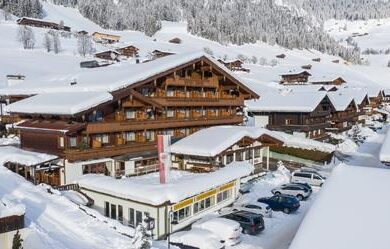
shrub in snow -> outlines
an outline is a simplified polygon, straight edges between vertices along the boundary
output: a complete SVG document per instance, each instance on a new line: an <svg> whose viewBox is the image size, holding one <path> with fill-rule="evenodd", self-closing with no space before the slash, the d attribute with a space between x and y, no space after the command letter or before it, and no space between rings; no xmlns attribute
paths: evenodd
<svg viewBox="0 0 390 249"><path fill-rule="evenodd" d="M78 51L80 55L84 57L87 55L91 54L93 51L93 45L91 37L87 35L80 35L78 38Z"/></svg>
<svg viewBox="0 0 390 249"><path fill-rule="evenodd" d="M151 239L147 231L145 221L141 223L136 227L136 228L134 236L132 243L135 249L150 249L152 244Z"/></svg>
<svg viewBox="0 0 390 249"><path fill-rule="evenodd" d="M22 45L24 49L33 49L35 45L35 40L34 33L32 29L32 28L25 26L19 26L17 35L17 39Z"/></svg>
<svg viewBox="0 0 390 249"><path fill-rule="evenodd" d="M50 34L49 33L45 33L43 40L43 44L42 44L44 48L45 48L47 52L50 52L52 49L52 39Z"/></svg>
<svg viewBox="0 0 390 249"><path fill-rule="evenodd" d="M12 249L23 249L22 243L23 241L19 232L19 229L14 236L13 239L12 245Z"/></svg>

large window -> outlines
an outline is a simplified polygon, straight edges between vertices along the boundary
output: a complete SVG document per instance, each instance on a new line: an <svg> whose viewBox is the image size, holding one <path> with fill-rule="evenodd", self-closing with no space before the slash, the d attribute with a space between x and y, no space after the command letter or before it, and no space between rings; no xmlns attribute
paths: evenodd
<svg viewBox="0 0 390 249"><path fill-rule="evenodd" d="M113 219L117 219L116 206L117 205L111 204L111 214L110 212L111 216L109 216Z"/></svg>
<svg viewBox="0 0 390 249"><path fill-rule="evenodd" d="M136 222L135 226L136 226L141 223L142 223L142 212L138 211L136 211Z"/></svg>
<svg viewBox="0 0 390 249"><path fill-rule="evenodd" d="M135 132L127 132L123 135L125 136L125 140L128 142L132 142L136 140L136 137Z"/></svg>
<svg viewBox="0 0 390 249"><path fill-rule="evenodd" d="M169 118L173 118L174 116L174 110L167 110L166 113L167 113L167 117Z"/></svg>
<svg viewBox="0 0 390 249"><path fill-rule="evenodd" d="M233 162L234 158L233 154L227 154L226 157L226 164L228 164L232 162Z"/></svg>
<svg viewBox="0 0 390 249"><path fill-rule="evenodd" d="M126 110L125 115L126 113L126 119L135 119L136 115L136 112L133 110Z"/></svg>
<svg viewBox="0 0 390 249"><path fill-rule="evenodd" d="M69 137L69 146L72 147L76 147L77 145L77 137Z"/></svg>
<svg viewBox="0 0 390 249"><path fill-rule="evenodd" d="M104 212L106 217L107 217L111 216L109 214L110 210L110 206L109 202L105 202L105 207Z"/></svg>
<svg viewBox="0 0 390 249"><path fill-rule="evenodd" d="M232 196L232 189L228 189L218 193L217 196L217 203L224 201L228 199Z"/></svg>
<svg viewBox="0 0 390 249"><path fill-rule="evenodd" d="M261 154L261 149L259 148L255 148L254 151L254 157L256 158L260 158Z"/></svg>
<svg viewBox="0 0 390 249"><path fill-rule="evenodd" d="M123 209L122 205L118 205L118 221L122 223L123 225Z"/></svg>
<svg viewBox="0 0 390 249"><path fill-rule="evenodd" d="M135 210L133 208L129 208L129 218L128 225L132 227L136 226L135 225Z"/></svg>
<svg viewBox="0 0 390 249"><path fill-rule="evenodd" d="M103 134L102 137L102 141L100 141L104 144L108 144L109 142L109 135L107 134Z"/></svg>
<svg viewBox="0 0 390 249"><path fill-rule="evenodd" d="M149 141L154 141L155 139L154 131L146 131L145 134L146 140Z"/></svg>
<svg viewBox="0 0 390 249"><path fill-rule="evenodd" d="M64 137L60 136L62 137L59 137L59 146L60 148L64 148L65 144L64 146Z"/></svg>
<svg viewBox="0 0 390 249"><path fill-rule="evenodd" d="M213 196L211 196L195 203L193 207L194 214L200 212L209 208L215 204L215 197Z"/></svg>

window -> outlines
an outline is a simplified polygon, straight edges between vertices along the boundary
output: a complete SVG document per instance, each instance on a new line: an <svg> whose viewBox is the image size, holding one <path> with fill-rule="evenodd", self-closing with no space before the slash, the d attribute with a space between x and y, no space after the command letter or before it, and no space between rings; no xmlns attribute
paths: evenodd
<svg viewBox="0 0 390 249"><path fill-rule="evenodd" d="M123 135L125 136L125 140L128 142L133 141L135 141L136 135L135 137L135 132L127 132Z"/></svg>
<svg viewBox="0 0 390 249"><path fill-rule="evenodd" d="M62 137L59 137L59 146L60 148L64 148L64 137L60 136Z"/></svg>
<svg viewBox="0 0 390 249"><path fill-rule="evenodd" d="M109 135L107 134L105 134L101 136L101 142L105 144L108 144L109 142Z"/></svg>
<svg viewBox="0 0 390 249"><path fill-rule="evenodd" d="M77 145L77 137L69 137L69 146L72 147L76 147Z"/></svg>
<svg viewBox="0 0 390 249"><path fill-rule="evenodd" d="M233 162L234 159L233 154L230 154L226 155L226 164L228 164L232 162Z"/></svg>
<svg viewBox="0 0 390 249"><path fill-rule="evenodd" d="M215 197L213 196L211 197L209 197L195 203L193 208L194 214L195 214L208 208L214 205L215 203Z"/></svg>
<svg viewBox="0 0 390 249"><path fill-rule="evenodd" d="M126 113L126 119L135 119L136 115L136 112L133 110L126 110L125 115Z"/></svg>
<svg viewBox="0 0 390 249"><path fill-rule="evenodd" d="M233 190L229 189L218 193L217 196L217 203L221 202L228 199L232 196L232 191Z"/></svg>
<svg viewBox="0 0 390 249"><path fill-rule="evenodd" d="M136 225L134 226L136 226L141 223L142 223L142 212L138 211L136 211Z"/></svg>
<svg viewBox="0 0 390 249"><path fill-rule="evenodd" d="M132 227L134 227L135 223L135 210L133 208L129 208L129 218L128 225Z"/></svg>
<svg viewBox="0 0 390 249"><path fill-rule="evenodd" d="M116 205L112 204L111 205L111 217L112 219L116 219L117 218L116 209Z"/></svg>
<svg viewBox="0 0 390 249"><path fill-rule="evenodd" d="M174 97L175 92L174 91L173 89L168 89L166 93L166 96L169 97Z"/></svg>
<svg viewBox="0 0 390 249"><path fill-rule="evenodd" d="M110 205L109 202L105 202L105 207L104 212L106 217L107 217L111 216L109 214L110 209Z"/></svg>
<svg viewBox="0 0 390 249"><path fill-rule="evenodd" d="M118 219L123 225L123 209L122 205L118 205Z"/></svg>
<svg viewBox="0 0 390 249"><path fill-rule="evenodd" d="M285 119L285 125L291 125L292 124L292 120L290 119Z"/></svg>
<svg viewBox="0 0 390 249"><path fill-rule="evenodd" d="M254 148L254 157L256 158L260 158L261 154L261 149L260 148L256 148L255 150Z"/></svg>
<svg viewBox="0 0 390 249"><path fill-rule="evenodd" d="M236 152L236 161L243 161L243 153L241 152Z"/></svg>
<svg viewBox="0 0 390 249"><path fill-rule="evenodd" d="M178 222L183 220L191 216L190 210L190 206L186 206L188 207L185 207L179 210L174 212L173 215L173 219L174 221L178 221Z"/></svg>
<svg viewBox="0 0 390 249"><path fill-rule="evenodd" d="M154 131L146 131L146 132L145 136L147 141L154 141L155 140Z"/></svg>
<svg viewBox="0 0 390 249"><path fill-rule="evenodd" d="M167 117L170 118L174 117L174 110L167 110L166 113L167 113Z"/></svg>

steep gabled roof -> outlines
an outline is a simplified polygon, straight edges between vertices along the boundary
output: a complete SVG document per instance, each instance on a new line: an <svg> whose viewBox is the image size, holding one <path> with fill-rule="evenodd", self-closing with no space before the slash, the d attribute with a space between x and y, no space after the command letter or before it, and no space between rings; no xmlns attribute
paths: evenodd
<svg viewBox="0 0 390 249"><path fill-rule="evenodd" d="M339 91L337 92L328 92L328 96L330 100L335 108L336 111L345 111L351 103L353 103L357 109L353 94L345 92L341 92Z"/></svg>

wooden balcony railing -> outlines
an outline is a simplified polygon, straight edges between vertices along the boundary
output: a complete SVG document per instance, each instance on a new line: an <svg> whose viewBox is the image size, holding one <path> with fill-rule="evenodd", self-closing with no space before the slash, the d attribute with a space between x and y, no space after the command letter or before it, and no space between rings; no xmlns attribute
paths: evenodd
<svg viewBox="0 0 390 249"><path fill-rule="evenodd" d="M24 227L24 215L20 216L19 216L13 215L15 216L9 216L1 218L0 219L0 234L8 232L17 230L25 228Z"/></svg>
<svg viewBox="0 0 390 249"><path fill-rule="evenodd" d="M124 145L101 147L102 148L79 149L68 149L64 151L64 155L66 159L67 159L71 162L83 160L87 160L108 157L117 156L125 154L145 151L152 150L156 149L156 142L146 142L144 143L136 143Z"/></svg>
<svg viewBox="0 0 390 249"><path fill-rule="evenodd" d="M287 130L297 131L306 132L319 129L324 129L330 127L330 124L328 123L319 123L321 124L316 124L298 125L268 125L267 128L274 130L278 130L282 131Z"/></svg>
<svg viewBox="0 0 390 249"><path fill-rule="evenodd" d="M219 84L219 82L217 77L213 77L205 79L187 78L175 77L177 78L168 78L165 83L168 86L178 86L197 87L198 87L218 88Z"/></svg>
<svg viewBox="0 0 390 249"><path fill-rule="evenodd" d="M162 106L173 107L191 107L212 106L216 107L221 106L243 106L244 104L244 99L242 98L216 98L218 97L212 98L205 98L201 97L195 98L197 97L189 98L167 97L148 97L158 103Z"/></svg>
<svg viewBox="0 0 390 249"><path fill-rule="evenodd" d="M233 115L231 116L203 117L195 118L175 119L165 118L167 119L147 120L142 121L132 120L122 122L118 121L108 121L95 123L91 123L87 125L86 132L90 134L102 133L121 132L128 131L149 130L186 127L199 126L224 125L222 124L240 124L243 120L242 116Z"/></svg>

